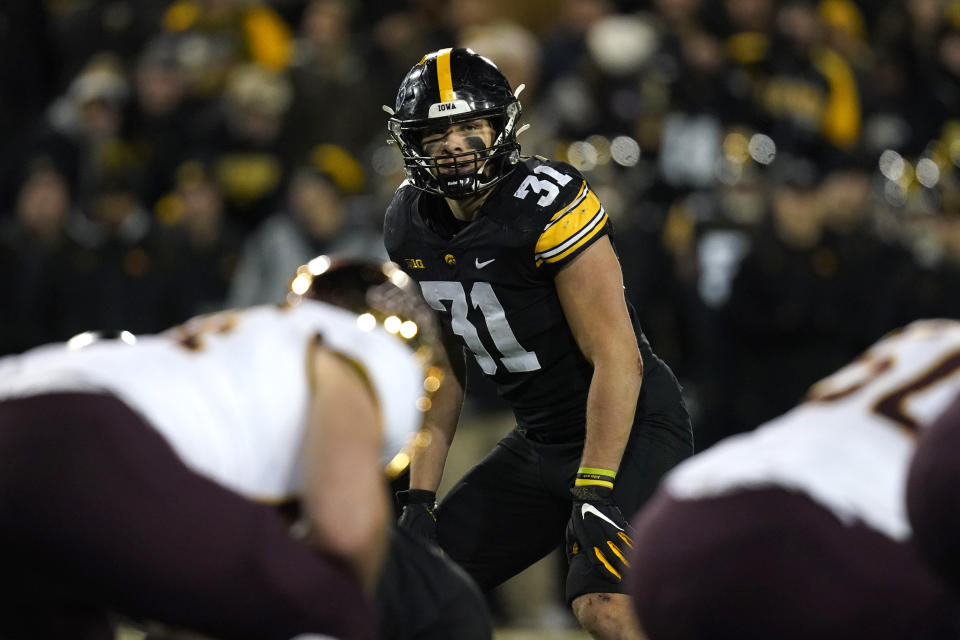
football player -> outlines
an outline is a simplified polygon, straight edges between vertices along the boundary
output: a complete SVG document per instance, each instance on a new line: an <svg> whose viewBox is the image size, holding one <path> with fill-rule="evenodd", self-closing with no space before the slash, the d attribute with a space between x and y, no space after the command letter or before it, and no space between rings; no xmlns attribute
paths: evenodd
<svg viewBox="0 0 960 640"><path fill-rule="evenodd" d="M622 584L631 542L627 521L653 491L662 474L692 452L691 426L675 376L651 349L625 299L620 265L610 237L610 221L597 195L574 166L540 157L522 157L517 139L521 109L517 95L494 63L468 49L452 48L429 53L407 73L399 89L387 128L403 155L407 173L385 215L384 236L388 253L419 285L426 301L438 313L456 383L441 388L425 425L430 436L415 453L400 524L435 541L485 589L492 588L551 552L562 540L569 562L565 595L581 624L596 638L634 638L639 636ZM463 399L465 352L469 352L514 410L517 426L452 488L438 508L434 500Z"/></svg>
<svg viewBox="0 0 960 640"><path fill-rule="evenodd" d="M960 504L958 488L960 479L960 465L956 456L960 448L960 395L948 409L942 413L920 440L910 466L907 482L907 512L914 535L914 541L933 570L956 594L960 594ZM960 356L959 352L954 354L954 361L946 364L956 367Z"/></svg>
<svg viewBox="0 0 960 640"><path fill-rule="evenodd" d="M491 638L491 627L483 598L467 576L430 546L406 532L393 532L383 466L419 429L431 392L445 385L433 363L437 348L431 315L403 272L390 263L337 262L322 256L299 269L286 303L202 316L157 335L95 341L88 335L0 360L0 580L5 596L0 602L0 638L113 638L110 614L196 631L220 638L283 639L318 634L347 638ZM302 515L291 528L276 505L297 499Z"/></svg>
<svg viewBox="0 0 960 640"><path fill-rule="evenodd" d="M664 638L678 640L740 638L892 640L960 637L956 604L916 554L903 498L908 465L924 428L960 394L960 322L943 320L917 321L883 338L850 364L811 387L806 400L787 413L749 432L728 438L687 461L668 474L658 494L636 518L631 588L641 625L653 640ZM955 468L955 450L946 454Z"/></svg>

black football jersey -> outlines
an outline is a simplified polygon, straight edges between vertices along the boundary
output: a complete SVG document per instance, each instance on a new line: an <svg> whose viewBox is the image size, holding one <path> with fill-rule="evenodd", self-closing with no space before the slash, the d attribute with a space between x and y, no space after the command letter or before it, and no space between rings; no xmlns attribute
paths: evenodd
<svg viewBox="0 0 960 640"><path fill-rule="evenodd" d="M568 164L533 157L522 159L514 171L497 186L473 221L464 225L454 219L442 197L423 192L406 182L399 187L385 215L384 240L390 258L419 283L425 299L438 313L445 328L457 336L475 358L481 370L496 383L500 395L513 407L519 425L531 429L571 430L583 427L592 368L580 351L567 324L553 280L558 271L592 243L610 232L610 224L604 208L581 174ZM635 320L634 325L644 360L653 355Z"/></svg>

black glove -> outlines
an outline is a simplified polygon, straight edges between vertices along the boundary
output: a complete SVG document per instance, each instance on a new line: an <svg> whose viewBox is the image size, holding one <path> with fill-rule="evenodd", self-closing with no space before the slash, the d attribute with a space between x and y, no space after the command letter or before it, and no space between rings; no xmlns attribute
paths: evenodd
<svg viewBox="0 0 960 640"><path fill-rule="evenodd" d="M612 497L612 489L599 486L575 486L571 490L574 499L571 517L566 530L566 547L568 560L581 553L586 553L594 565L604 577L615 583L621 582L625 571L629 566L629 554L633 546L631 529Z"/></svg>
<svg viewBox="0 0 960 640"><path fill-rule="evenodd" d="M438 506L436 502L436 493L432 491L415 489L396 492L399 504L403 507L398 523L399 527L425 539L435 545L439 546L437 531L437 522Z"/></svg>

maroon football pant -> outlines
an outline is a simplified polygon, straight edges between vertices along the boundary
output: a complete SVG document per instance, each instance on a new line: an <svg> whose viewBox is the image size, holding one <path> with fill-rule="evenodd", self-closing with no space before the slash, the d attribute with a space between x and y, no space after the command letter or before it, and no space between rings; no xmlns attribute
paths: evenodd
<svg viewBox="0 0 960 640"><path fill-rule="evenodd" d="M372 638L376 619L357 582L338 563L299 544L289 536L285 524L273 508L250 501L187 469L164 440L123 403L107 394L52 394L0 402L0 592L0 638L39 638L113 639L107 612L117 612L135 619L150 619L224 638L285 640L302 633L322 633L344 638Z"/></svg>
<svg viewBox="0 0 960 640"><path fill-rule="evenodd" d="M921 437L910 468L907 489L907 508L916 544L932 567L960 597L960 397L958 397Z"/></svg>
<svg viewBox="0 0 960 640"><path fill-rule="evenodd" d="M633 523L636 528L629 583L641 624L651 640L928 640L959 638L955 603L922 564L910 545L899 543L861 524L844 524L830 512L801 494L766 488L700 500L676 501L661 491Z"/></svg>

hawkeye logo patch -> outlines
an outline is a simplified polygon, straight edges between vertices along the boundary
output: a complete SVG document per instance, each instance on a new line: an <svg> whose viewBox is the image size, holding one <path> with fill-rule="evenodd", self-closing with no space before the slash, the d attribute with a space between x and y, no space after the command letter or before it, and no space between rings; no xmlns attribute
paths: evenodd
<svg viewBox="0 0 960 640"><path fill-rule="evenodd" d="M447 264L452 266L456 264L456 258L451 254L445 254L444 259Z"/></svg>
<svg viewBox="0 0 960 640"><path fill-rule="evenodd" d="M418 258L406 258L405 261L406 266L411 269L424 269L425 267L423 260Z"/></svg>

